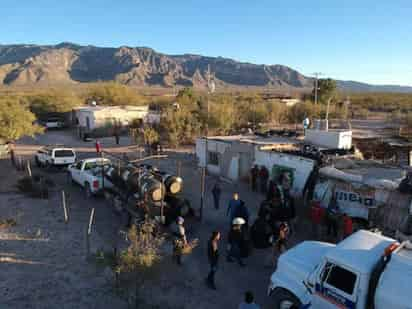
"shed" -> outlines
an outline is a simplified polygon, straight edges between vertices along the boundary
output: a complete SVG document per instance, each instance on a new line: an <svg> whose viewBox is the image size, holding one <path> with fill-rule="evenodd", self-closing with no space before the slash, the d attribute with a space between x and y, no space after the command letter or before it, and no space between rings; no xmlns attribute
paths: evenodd
<svg viewBox="0 0 412 309"><path fill-rule="evenodd" d="M252 135L237 135L233 136L220 136L208 137L207 142L205 137L196 140L196 153L198 158L199 166L206 167L206 155L207 157L207 169L209 173L229 179L233 181L244 180L248 180L250 171L253 165L264 166L270 171L271 177L275 177L279 171L286 171L292 173L293 184L292 189L292 193L298 196L302 194L307 180L315 165L315 161L306 157L300 150L301 146L299 140L277 136L268 137L264 137Z"/></svg>

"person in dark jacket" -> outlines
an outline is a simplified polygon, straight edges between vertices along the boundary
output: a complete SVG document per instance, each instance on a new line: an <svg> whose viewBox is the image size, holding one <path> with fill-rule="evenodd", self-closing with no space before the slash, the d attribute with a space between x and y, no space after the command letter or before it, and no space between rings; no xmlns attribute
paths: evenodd
<svg viewBox="0 0 412 309"><path fill-rule="evenodd" d="M267 168L266 167L262 165L260 168L259 173L260 187L261 193L265 194L267 192L268 184L269 172Z"/></svg>
<svg viewBox="0 0 412 309"><path fill-rule="evenodd" d="M240 200L240 204L239 205L236 209L234 215L235 218L239 217L244 219L245 223L242 227L246 227L246 229L249 225L249 221L250 213L244 201L242 200Z"/></svg>
<svg viewBox="0 0 412 309"><path fill-rule="evenodd" d="M230 222L231 225L237 211L237 209L239 206L241 202L239 199L239 195L236 191L233 195L233 197L229 202L229 204L227 210L226 215L229 216Z"/></svg>
<svg viewBox="0 0 412 309"><path fill-rule="evenodd" d="M257 165L256 164L251 168L250 172L251 184L251 188L253 192L256 192L257 190L257 180L259 172L259 169Z"/></svg>
<svg viewBox="0 0 412 309"><path fill-rule="evenodd" d="M206 280L207 285L212 289L216 290L215 279L215 274L217 270L219 257L219 253L218 246L220 238L220 232L216 231L214 231L208 243L208 259L210 266L210 270L208 276Z"/></svg>
<svg viewBox="0 0 412 309"><path fill-rule="evenodd" d="M333 192L326 212L326 216L327 234L329 236L332 234L335 239L338 237L338 219L340 212L334 192Z"/></svg>
<svg viewBox="0 0 412 309"><path fill-rule="evenodd" d="M221 190L220 186L218 182L216 182L212 189L212 193L214 202L214 206L217 211L219 208L219 204L220 200Z"/></svg>
<svg viewBox="0 0 412 309"><path fill-rule="evenodd" d="M250 230L251 238L254 247L260 249L267 248L271 247L270 238L272 234L272 229L268 222L269 221L266 217L259 216L253 224Z"/></svg>
<svg viewBox="0 0 412 309"><path fill-rule="evenodd" d="M232 227L228 235L228 239L227 252L228 252L227 259L228 262L233 262L233 258L238 262L241 267L246 266L242 260L241 254L241 250L244 245L244 234L242 230L242 225L246 224L243 218L235 218L232 223Z"/></svg>

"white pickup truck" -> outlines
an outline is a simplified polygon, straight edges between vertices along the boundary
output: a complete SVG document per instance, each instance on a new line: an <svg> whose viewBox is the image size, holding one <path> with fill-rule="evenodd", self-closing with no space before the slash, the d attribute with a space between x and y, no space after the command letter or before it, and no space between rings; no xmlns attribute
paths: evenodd
<svg viewBox="0 0 412 309"><path fill-rule="evenodd" d="M37 166L42 167L46 167L55 166L59 167L63 166L67 166L74 163L76 160L76 155L75 151L71 148L67 148L60 146L46 146L39 150L35 155L35 162Z"/></svg>
<svg viewBox="0 0 412 309"><path fill-rule="evenodd" d="M313 241L306 241L290 249L279 257L276 271L272 274L268 290L268 294L274 297L275 303L274 308L300 308L327 309L331 308L382 309L412 309L412 246L410 242L404 242L400 245L394 240L372 232L360 230L336 245Z"/></svg>
<svg viewBox="0 0 412 309"><path fill-rule="evenodd" d="M107 179L102 176L102 169L107 169L111 164L111 160L104 158L89 158L77 162L73 164L68 167L68 176L71 181L78 184L84 188L86 193L86 196L89 197L96 194L106 188L112 188L113 184Z"/></svg>

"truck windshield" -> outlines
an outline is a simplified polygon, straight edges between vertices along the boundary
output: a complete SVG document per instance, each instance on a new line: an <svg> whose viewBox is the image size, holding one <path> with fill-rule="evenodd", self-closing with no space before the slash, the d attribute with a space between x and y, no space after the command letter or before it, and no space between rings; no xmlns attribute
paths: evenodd
<svg viewBox="0 0 412 309"><path fill-rule="evenodd" d="M357 277L356 274L350 271L339 266L328 263L325 268L325 271L322 278L327 284L335 288L344 292L349 295L352 295L353 293Z"/></svg>
<svg viewBox="0 0 412 309"><path fill-rule="evenodd" d="M101 161L100 159L99 161L89 162L86 163L84 169L84 170L88 170L93 169L97 167L106 166L110 164L110 161L106 160Z"/></svg>
<svg viewBox="0 0 412 309"><path fill-rule="evenodd" d="M55 156L56 158L61 157L73 157L74 155L73 151L71 150L56 150L55 152Z"/></svg>

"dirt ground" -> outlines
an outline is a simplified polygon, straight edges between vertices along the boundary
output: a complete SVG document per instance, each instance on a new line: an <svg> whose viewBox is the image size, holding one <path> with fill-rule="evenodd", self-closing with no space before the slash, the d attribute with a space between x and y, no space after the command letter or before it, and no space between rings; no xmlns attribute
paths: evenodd
<svg viewBox="0 0 412 309"><path fill-rule="evenodd" d="M8 160L0 160L0 171L3 176L0 180L0 220L12 218L18 223L12 227L0 229L0 291L0 308L16 309L21 308L132 308L125 294L114 288L113 274L108 267L90 258L86 260L86 231L91 209L95 208L95 218L91 237L92 251L98 249L109 251L124 244L120 231L125 231L124 221L104 198L86 199L80 187L68 185L65 172L46 172L55 184L48 199L30 199L17 192L14 186L16 182L25 173L15 171ZM174 264L169 254L164 257L155 274L140 290L140 296L147 308L236 308L242 300L244 291L250 290L255 294L256 302L264 308L271 308L271 300L266 294L270 276L273 270L270 265L271 249L257 250L247 259L245 268L225 261L226 236L229 226L226 210L227 204L234 190L238 191L252 213L252 223L256 215L257 209L263 196L251 192L246 184L224 183L220 210L214 210L210 189L216 180L208 176L206 182L207 192L202 222L188 222L188 238L199 238L199 245L191 255L185 257L181 268ZM184 181L184 195L189 199L196 210L200 208L200 174L191 148L176 152L168 152L169 157L154 162L161 170L176 172L177 161L182 162L182 174ZM41 145L57 143L75 147L80 158L94 156L94 143L78 141L70 131L52 131L34 139L24 138L16 147L16 152L26 158L32 158L33 152ZM220 245L221 259L216 277L217 291L208 290L203 282L209 270L206 254L206 242L213 230L220 230L224 236ZM130 146L128 138L123 137L119 148L114 143L113 137L100 140L104 149L114 153L136 154L136 147ZM65 224L61 199L61 190L65 190L68 199L69 223ZM295 243L303 239L308 226L300 224L290 243ZM39 170L33 166L33 173L46 173Z"/></svg>

